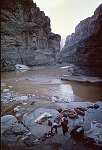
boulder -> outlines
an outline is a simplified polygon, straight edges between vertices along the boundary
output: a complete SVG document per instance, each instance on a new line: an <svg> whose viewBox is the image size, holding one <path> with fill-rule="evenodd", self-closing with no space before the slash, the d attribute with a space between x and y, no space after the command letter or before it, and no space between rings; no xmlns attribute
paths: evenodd
<svg viewBox="0 0 102 150"><path fill-rule="evenodd" d="M25 126L29 128L28 129L32 132L31 133L37 137L38 138L39 138L44 135L44 134L49 132L51 129L51 128L52 127L48 126L48 122L47 122L49 117L47 117L47 119L44 118L43 123L41 122L36 123L36 118L38 121L38 117L40 117L45 114L45 111L48 116L49 116L50 113L50 118L52 115L52 120L55 116L59 115L59 112L57 110L44 108L39 108L37 109L33 112L29 114L24 114L22 121Z"/></svg>
<svg viewBox="0 0 102 150"><path fill-rule="evenodd" d="M9 130L14 124L18 122L16 118L17 117L15 117L11 115L6 115L2 117L1 118L1 132L2 134L5 130Z"/></svg>
<svg viewBox="0 0 102 150"><path fill-rule="evenodd" d="M19 64L16 64L15 66L17 70L26 70L30 69L28 66Z"/></svg>
<svg viewBox="0 0 102 150"><path fill-rule="evenodd" d="M3 89L4 94L5 92L9 92L9 89Z"/></svg>

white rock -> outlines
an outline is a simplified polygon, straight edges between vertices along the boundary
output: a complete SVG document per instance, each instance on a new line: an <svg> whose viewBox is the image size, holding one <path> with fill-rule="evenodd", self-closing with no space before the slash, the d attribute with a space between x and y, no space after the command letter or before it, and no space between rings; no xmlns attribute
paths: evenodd
<svg viewBox="0 0 102 150"><path fill-rule="evenodd" d="M53 95L52 100L53 104L54 102L58 102L58 99L54 96Z"/></svg>
<svg viewBox="0 0 102 150"><path fill-rule="evenodd" d="M34 94L30 96L33 98L36 96Z"/></svg>
<svg viewBox="0 0 102 150"><path fill-rule="evenodd" d="M16 112L15 117L17 117L21 116L21 113L17 113Z"/></svg>
<svg viewBox="0 0 102 150"><path fill-rule="evenodd" d="M9 86L7 87L12 88L14 86Z"/></svg>
<svg viewBox="0 0 102 150"><path fill-rule="evenodd" d="M45 117L50 118L48 117L52 117L52 115L46 112L43 113L43 114L38 117L35 121L36 122L40 120Z"/></svg>
<svg viewBox="0 0 102 150"><path fill-rule="evenodd" d="M37 139L33 142L38 142L40 140Z"/></svg>
<svg viewBox="0 0 102 150"><path fill-rule="evenodd" d="M15 107L13 110L14 112L18 112L19 110L19 106Z"/></svg>
<svg viewBox="0 0 102 150"><path fill-rule="evenodd" d="M18 96L13 98L13 100L20 101L21 99L21 101L29 99L28 98L28 96L24 95L26 96Z"/></svg>
<svg viewBox="0 0 102 150"><path fill-rule="evenodd" d="M28 98L28 96L22 96L21 95L20 100L27 100Z"/></svg>
<svg viewBox="0 0 102 150"><path fill-rule="evenodd" d="M31 135L31 132L29 131L27 132L25 132L26 137L27 136Z"/></svg>
<svg viewBox="0 0 102 150"><path fill-rule="evenodd" d="M12 99L8 100L11 102L14 100Z"/></svg>
<svg viewBox="0 0 102 150"><path fill-rule="evenodd" d="M3 92L9 92L9 89L3 89Z"/></svg>
<svg viewBox="0 0 102 150"><path fill-rule="evenodd" d="M28 103L23 103L21 104L26 105Z"/></svg>
<svg viewBox="0 0 102 150"><path fill-rule="evenodd" d="M20 64L16 64L15 66L17 70L26 70L30 69L28 66Z"/></svg>

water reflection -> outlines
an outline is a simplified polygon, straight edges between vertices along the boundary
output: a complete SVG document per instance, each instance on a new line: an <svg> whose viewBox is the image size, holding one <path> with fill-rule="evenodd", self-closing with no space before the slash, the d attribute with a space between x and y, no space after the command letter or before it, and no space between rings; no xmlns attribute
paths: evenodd
<svg viewBox="0 0 102 150"><path fill-rule="evenodd" d="M102 86L97 85L93 84L84 84L76 82L72 82L64 81L60 80L61 72L59 68L48 68L44 69L38 68L40 69L35 69L31 71L30 70L26 70L28 71L22 73L14 71L12 72L2 72L1 74L1 78L2 82L3 82L9 86L10 85L14 86L13 87L13 90L24 93L25 94L34 93L32 94L45 95L50 97L53 96L58 95L67 97L67 98L72 96L73 95L74 95L80 98L77 100L84 101L91 101L96 100L94 101L101 100L102 100ZM38 80L39 78L38 82L36 82L29 80L25 80L33 77L35 77L36 76ZM41 77L44 77L42 81L42 79ZM45 82L42 82L43 80ZM47 82L48 81L50 82Z"/></svg>
<svg viewBox="0 0 102 150"><path fill-rule="evenodd" d="M73 83L75 82L71 83L70 81L73 90L73 94L76 95L81 98L82 101L86 100L91 101L98 100L102 101L102 85L87 84L85 83Z"/></svg>
<svg viewBox="0 0 102 150"><path fill-rule="evenodd" d="M64 101L67 102L75 101L75 96L73 94L73 90L71 85L69 84L60 84L59 87L59 94L62 99L65 98L64 99ZM62 101L63 101L63 100L62 100Z"/></svg>
<svg viewBox="0 0 102 150"><path fill-rule="evenodd" d="M60 92L65 95L73 94L73 90L71 85L67 84L61 84L60 87Z"/></svg>

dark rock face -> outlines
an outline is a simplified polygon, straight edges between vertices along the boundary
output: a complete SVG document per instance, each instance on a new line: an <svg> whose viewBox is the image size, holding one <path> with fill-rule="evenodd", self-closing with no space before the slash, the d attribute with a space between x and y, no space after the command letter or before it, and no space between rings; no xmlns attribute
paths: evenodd
<svg viewBox="0 0 102 150"><path fill-rule="evenodd" d="M69 36L67 36L65 45L61 53L61 58L62 62L70 63L74 63L76 67L74 67L73 72L74 75L82 74L84 75L93 76L97 76L102 77L102 3L95 11L93 16L86 19L82 21L77 25L75 29L75 33L73 33Z"/></svg>
<svg viewBox="0 0 102 150"><path fill-rule="evenodd" d="M51 33L50 23L50 19L46 16L45 16L44 12L39 9L36 5L36 3L33 3L33 0L5 0L1 2L1 69L4 70L12 70L16 67L13 66L18 63L23 64L30 66L37 65L54 65L58 62L59 58L60 48L60 44L61 36L57 34Z"/></svg>

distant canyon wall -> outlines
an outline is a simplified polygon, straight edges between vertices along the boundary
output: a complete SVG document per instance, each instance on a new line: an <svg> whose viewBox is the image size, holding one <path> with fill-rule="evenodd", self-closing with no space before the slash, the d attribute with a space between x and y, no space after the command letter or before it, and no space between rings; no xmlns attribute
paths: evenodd
<svg viewBox="0 0 102 150"><path fill-rule="evenodd" d="M17 63L24 64L29 66L48 65L55 65L59 62L60 50L60 44L61 36L57 34L52 33L51 30L50 24L50 20L48 16L45 16L45 13L39 9L33 1L34 0L5 0L1 2L1 69L2 71L9 70L14 70Z"/></svg>
<svg viewBox="0 0 102 150"><path fill-rule="evenodd" d="M75 33L70 34L72 35L67 36L66 40L65 45L61 52L61 59L62 63L72 63L76 66L73 69L73 74L76 75L80 75L97 76L102 77L102 4L100 4L100 5L95 11L93 16L86 19L82 21L77 25L75 29Z"/></svg>

